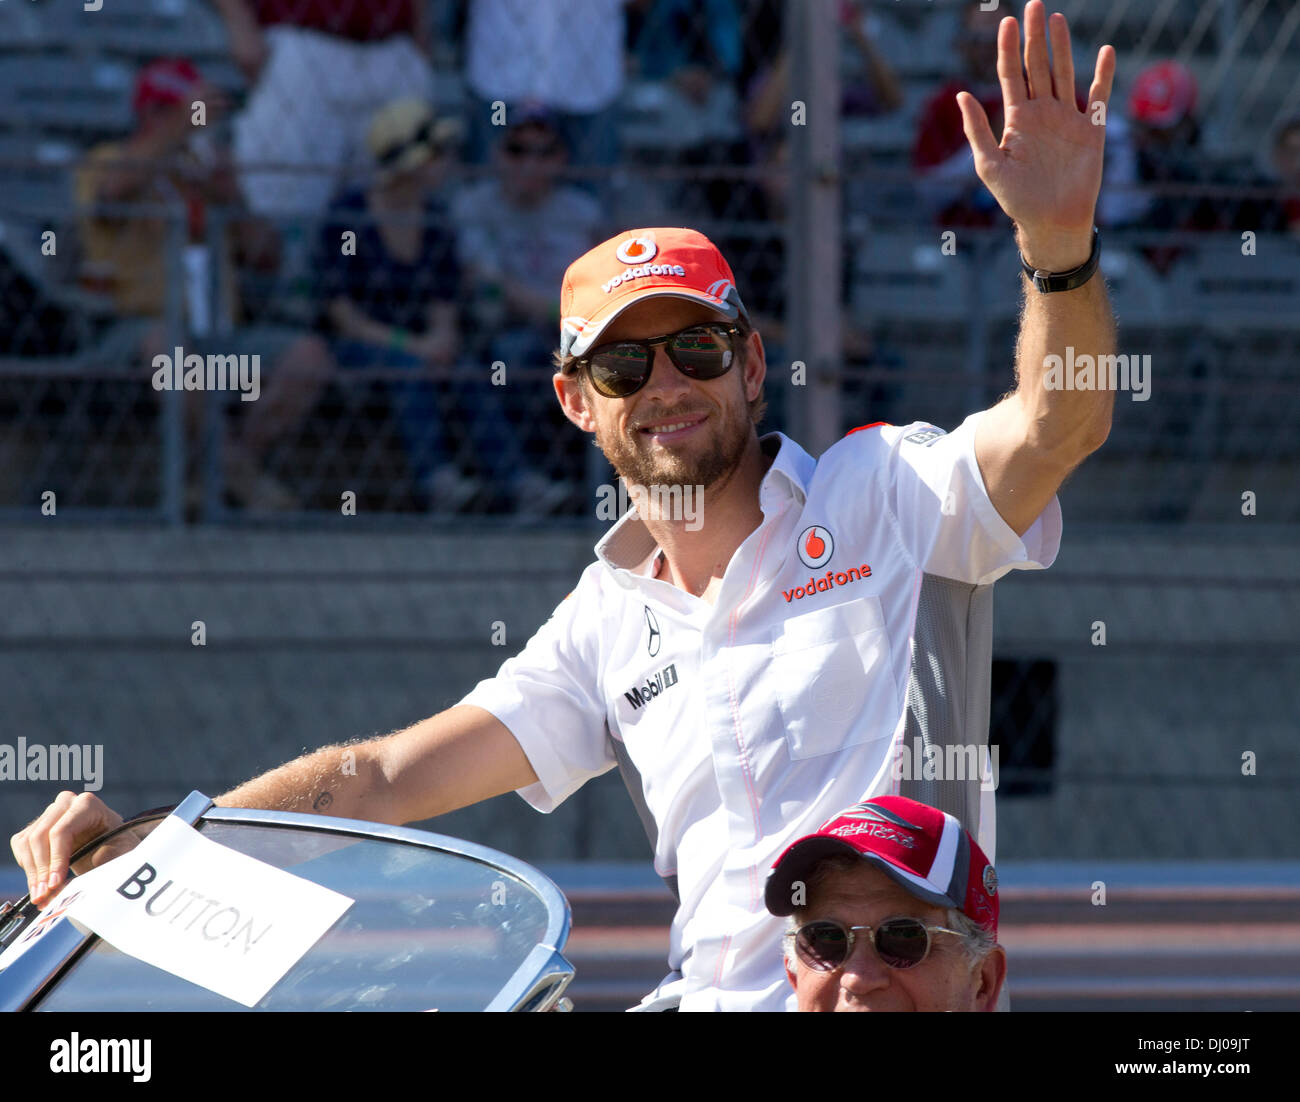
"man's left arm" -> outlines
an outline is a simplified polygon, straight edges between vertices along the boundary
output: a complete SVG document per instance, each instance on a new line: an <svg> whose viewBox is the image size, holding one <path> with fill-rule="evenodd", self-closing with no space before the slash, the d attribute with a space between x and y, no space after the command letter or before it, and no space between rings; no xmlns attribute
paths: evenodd
<svg viewBox="0 0 1300 1102"><path fill-rule="evenodd" d="M1089 260L1105 143L1104 113L1114 77L1115 53L1108 45L1099 50L1086 112L1077 106L1068 25L1058 12L1050 21L1052 59L1048 54L1048 23L1041 0L1032 0L1025 8L1024 71L1021 66L1019 26L1014 18L1004 19L998 35L998 70L1004 101L1004 128L1000 143L995 141L984 109L970 93L959 93L958 101L979 176L1016 224L1016 239L1027 264L1053 274L1071 271ZM1115 395L1110 390L1047 389L1045 359L1050 356L1108 355L1115 350L1115 327L1102 277L1098 273L1077 289L1042 294L1025 278L1026 303L1016 353L1017 388L979 419L974 452L991 501L1006 524L1022 537L1049 503L1069 472L1107 439Z"/></svg>

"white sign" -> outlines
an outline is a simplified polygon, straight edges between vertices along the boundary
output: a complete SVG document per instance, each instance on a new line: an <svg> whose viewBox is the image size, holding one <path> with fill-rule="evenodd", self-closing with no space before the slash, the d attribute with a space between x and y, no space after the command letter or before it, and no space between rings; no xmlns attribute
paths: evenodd
<svg viewBox="0 0 1300 1102"><path fill-rule="evenodd" d="M42 909L39 915L23 932L20 938L0 954L0 974L37 943L48 931L57 919L66 915L69 906L80 896L82 889L82 877L78 877L64 885L63 889Z"/></svg>
<svg viewBox="0 0 1300 1102"><path fill-rule="evenodd" d="M87 927L121 951L252 1008L352 905L350 898L203 838L199 832L174 817L167 817L135 849L71 881L37 921L41 923L56 910ZM31 931L0 957L0 970L32 944Z"/></svg>

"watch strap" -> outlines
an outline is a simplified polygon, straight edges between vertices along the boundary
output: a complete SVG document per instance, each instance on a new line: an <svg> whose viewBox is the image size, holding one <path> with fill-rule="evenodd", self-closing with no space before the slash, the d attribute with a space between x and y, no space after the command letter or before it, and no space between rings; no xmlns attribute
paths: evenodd
<svg viewBox="0 0 1300 1102"><path fill-rule="evenodd" d="M1020 253L1020 260L1024 271L1039 293L1049 293L1073 290L1085 284L1096 272L1099 264L1100 250L1099 230L1094 226L1091 255L1082 265L1070 271L1058 273L1054 273L1032 267Z"/></svg>

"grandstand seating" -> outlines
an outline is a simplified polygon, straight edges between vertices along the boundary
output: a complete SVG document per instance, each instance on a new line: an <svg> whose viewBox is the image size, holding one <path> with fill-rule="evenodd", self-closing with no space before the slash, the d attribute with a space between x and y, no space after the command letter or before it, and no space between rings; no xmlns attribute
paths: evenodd
<svg viewBox="0 0 1300 1102"><path fill-rule="evenodd" d="M906 384L881 383L906 410L938 419L964 409L975 391L993 398L1010 384L1009 365L1018 298L1015 251L1006 239L987 250L960 230L957 256L941 255L938 230L926 225L908 169L917 115L952 63L950 37L961 7L950 0L909 1L872 7L876 42L903 82L904 107L886 117L845 117L840 128L850 321L871 331L882 357L871 370L906 373ZM75 229L71 170L84 148L130 129L130 89L137 66L160 54L186 54L238 104L247 89L243 75L228 55L222 22L207 0L116 0L91 13L75 3L11 2L0 2L0 209L10 261L72 315L79 339L97 331L104 303L75 292ZM1261 237L1254 257L1243 257L1237 237L1198 240L1163 276L1142 255L1146 239L1109 230L1102 258L1123 336L1162 357L1167 402L1160 410L1125 408L1111 444L1117 455L1140 456L1153 448L1202 455L1213 433L1228 454L1246 458L1284 436L1296 403L1284 386L1295 357L1300 309L1300 257L1294 244ZM1105 5L1061 0L1074 32L1076 69L1084 80L1096 41L1109 38L1120 49L1122 65L1114 103L1123 104L1127 80L1150 59L1176 55L1191 64L1202 81L1208 151L1240 154L1261 149L1277 119L1300 110L1300 8L1272 1L1250 5L1236 24L1225 24L1219 0L1179 3L1121 0ZM634 79L625 90L621 127L625 155L610 188L611 220L631 224L670 217L672 188L641 167L669 163L676 149L700 128L660 88ZM468 98L451 39L439 43L434 97L446 112L463 110ZM707 228L733 237L761 230L748 211L735 208ZM61 231L55 263L30 251L45 227ZM429 0L435 26L446 36L454 24L449 0ZM860 75L861 59L844 47L845 79ZM56 364L32 362L32 371L54 373ZM966 380L954 393L944 380Z"/></svg>
<svg viewBox="0 0 1300 1102"><path fill-rule="evenodd" d="M1285 238L1267 237L1256 241L1255 254L1246 256L1241 235L1200 235L1192 248L1175 262L1168 275L1168 293L1174 314L1184 323L1197 323L1221 330L1241 327L1294 329L1300 319L1300 247Z"/></svg>
<svg viewBox="0 0 1300 1102"><path fill-rule="evenodd" d="M853 276L851 299L855 310L866 315L884 315L901 319L940 322L962 319L967 316L971 301L968 273L956 257L943 254L938 228L910 233L892 232L870 232L863 240L852 242Z"/></svg>
<svg viewBox="0 0 1300 1102"><path fill-rule="evenodd" d="M18 128L47 128L88 138L106 133L125 131L131 124L129 101L135 67L125 60L100 56L86 57L54 53L36 59L29 56L0 57L0 124Z"/></svg>

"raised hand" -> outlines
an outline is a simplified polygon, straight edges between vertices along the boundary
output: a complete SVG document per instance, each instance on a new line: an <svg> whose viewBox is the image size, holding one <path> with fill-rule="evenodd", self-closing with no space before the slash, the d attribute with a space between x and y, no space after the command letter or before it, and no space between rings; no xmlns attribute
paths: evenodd
<svg viewBox="0 0 1300 1102"><path fill-rule="evenodd" d="M1115 72L1115 52L1109 44L1100 48L1084 112L1077 106L1068 22L1060 12L1050 19L1052 58L1048 57L1048 22L1042 0L1031 0L1025 10L1024 70L1021 65L1019 24L1007 16L999 26L997 68L1003 96L1004 118L1001 142L996 141L984 109L971 93L958 93L965 134L974 154L976 172L1007 214L1015 221L1022 251L1031 265L1051 271L1065 271L1084 263L1090 252L1094 212L1101 184L1105 136L1104 120Z"/></svg>

